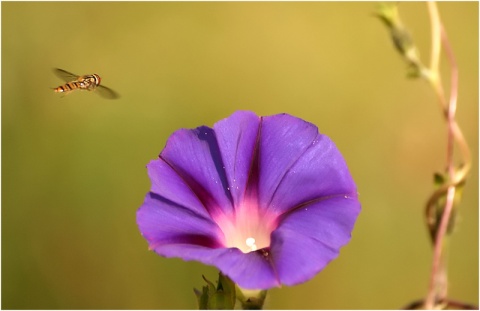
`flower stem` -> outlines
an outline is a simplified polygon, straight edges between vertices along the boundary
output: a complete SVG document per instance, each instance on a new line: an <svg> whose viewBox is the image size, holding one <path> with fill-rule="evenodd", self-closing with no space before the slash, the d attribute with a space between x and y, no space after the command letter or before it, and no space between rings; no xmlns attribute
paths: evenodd
<svg viewBox="0 0 480 311"><path fill-rule="evenodd" d="M429 288L424 304L425 309L432 309L441 301L446 300L447 292L446 248L447 242L445 238L455 208L454 203L456 188L464 183L471 166L471 157L469 148L455 119L458 91L458 67L445 30L440 19L437 7L435 2L428 2L428 7L432 30L432 44L429 81L438 97L447 125L447 135L446 168L449 180L433 193L427 203L426 211L429 228L435 227L436 234L433 240L434 246L432 266ZM450 91L450 98L448 103L445 96L439 71L439 64L441 45L442 43L451 68ZM459 146L464 162L462 167L457 172L454 163L454 146L455 140ZM434 216L437 212L439 199L447 195L440 222Z"/></svg>
<svg viewBox="0 0 480 311"><path fill-rule="evenodd" d="M461 130L455 119L458 93L458 67L444 27L441 21L436 2L427 2L430 19L432 44L430 58L430 64L428 68L421 62L414 43L400 19L396 6L389 4L380 5L376 14L388 28L395 46L409 66L410 72L409 76L416 78L420 77L425 79L431 86L438 98L442 113L447 125L446 150L446 175L435 174L435 183L440 186L431 195L427 202L425 211L427 224L433 245L433 252L432 267L428 292L426 297L423 301L424 308L429 309L440 307L447 301L447 274L446 259L449 234L452 232L457 204L460 200L460 195L467 176L471 168L472 162L470 150ZM446 98L439 69L440 65L440 57L443 46L450 68L450 93L449 99ZM459 166L455 166L454 159L455 146L459 147L460 155L462 161Z"/></svg>

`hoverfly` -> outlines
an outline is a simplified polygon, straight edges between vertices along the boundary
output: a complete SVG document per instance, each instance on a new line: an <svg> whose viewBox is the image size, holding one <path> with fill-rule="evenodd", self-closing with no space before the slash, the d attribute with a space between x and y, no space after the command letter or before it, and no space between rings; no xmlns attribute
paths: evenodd
<svg viewBox="0 0 480 311"><path fill-rule="evenodd" d="M107 87L100 85L101 81L100 76L96 74L86 75L79 76L61 69L55 68L54 72L59 78L63 80L67 83L56 88L54 88L54 92L67 94L75 90L83 90L92 91L96 90L102 97L109 99L114 99L119 97L118 93Z"/></svg>

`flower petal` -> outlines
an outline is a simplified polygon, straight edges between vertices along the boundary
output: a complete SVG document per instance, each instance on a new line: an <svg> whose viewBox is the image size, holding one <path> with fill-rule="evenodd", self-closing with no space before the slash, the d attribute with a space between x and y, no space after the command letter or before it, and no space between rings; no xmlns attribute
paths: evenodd
<svg viewBox="0 0 480 311"><path fill-rule="evenodd" d="M223 234L215 222L208 218L202 217L189 209L168 200L154 193L148 193L142 206L137 210L137 221L142 236L148 241L150 249L157 249L162 246L170 244L187 244L207 246L211 248L224 247L224 238Z"/></svg>
<svg viewBox="0 0 480 311"><path fill-rule="evenodd" d="M329 262L338 256L339 249L349 241L354 224L360 210L360 204L356 198L345 197L341 196L327 199L309 204L287 214L278 227L272 234L271 247L272 258L274 259L275 268L282 283L288 285L293 285L307 281L326 266Z"/></svg>
<svg viewBox="0 0 480 311"><path fill-rule="evenodd" d="M152 160L147 166L148 172L152 185L150 191L173 203L195 212L200 216L207 218L210 217L208 211L186 182L175 170L162 159L158 159L156 160Z"/></svg>
<svg viewBox="0 0 480 311"><path fill-rule="evenodd" d="M260 118L251 112L245 111L238 111L228 118L220 121L215 124L214 128L226 173L230 191L234 201L235 206L239 206L242 202L250 172L255 149L259 126L260 122Z"/></svg>
<svg viewBox="0 0 480 311"><path fill-rule="evenodd" d="M310 145L290 168L286 170L284 175L277 188L269 205L271 209L275 209L279 214L306 202L335 195L341 195L356 196L356 187L343 158L333 142L326 135L318 134L316 138L312 141Z"/></svg>
<svg viewBox="0 0 480 311"><path fill-rule="evenodd" d="M233 204L229 190L228 182L225 173L224 166L214 131L210 128L204 126L191 130L181 129L172 134L160 156L166 162L181 176L196 195L214 219L233 212Z"/></svg>
<svg viewBox="0 0 480 311"><path fill-rule="evenodd" d="M210 249L206 247L193 245L180 245L170 244L154 250L159 254L166 257L180 257L185 261L193 260L201 262L205 264L216 266L224 274L230 277L235 283L244 288L253 289L266 289L280 285L275 275L269 260L263 256L261 252L251 252L246 254L235 248L228 248Z"/></svg>
<svg viewBox="0 0 480 311"><path fill-rule="evenodd" d="M296 285L308 281L319 272L334 258L338 255L338 250L330 248L329 246L291 230L275 231L271 238L280 246L272 248L272 255L274 259L276 269L282 284L290 286Z"/></svg>
<svg viewBox="0 0 480 311"><path fill-rule="evenodd" d="M261 130L259 146L259 198L260 208L265 208L269 207L273 196L284 176L312 144L318 133L317 128L313 125L298 118L284 114L271 116L262 118ZM289 195L297 196L296 192Z"/></svg>

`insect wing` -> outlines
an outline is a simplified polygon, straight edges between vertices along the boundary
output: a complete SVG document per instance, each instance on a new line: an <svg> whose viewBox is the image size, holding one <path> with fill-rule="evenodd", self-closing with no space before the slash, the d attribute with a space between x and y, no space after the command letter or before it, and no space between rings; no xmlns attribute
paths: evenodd
<svg viewBox="0 0 480 311"><path fill-rule="evenodd" d="M77 80L79 77L79 76L69 72L61 69L55 68L54 71L55 75L66 82L69 82Z"/></svg>
<svg viewBox="0 0 480 311"><path fill-rule="evenodd" d="M118 93L117 93L111 89L102 85L98 85L98 86L95 91L99 93L102 97L109 99L115 99L120 97Z"/></svg>

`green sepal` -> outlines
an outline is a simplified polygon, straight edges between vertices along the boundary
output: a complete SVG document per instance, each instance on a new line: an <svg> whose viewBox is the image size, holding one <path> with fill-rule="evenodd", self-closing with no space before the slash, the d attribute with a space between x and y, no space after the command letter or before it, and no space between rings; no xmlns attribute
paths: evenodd
<svg viewBox="0 0 480 311"><path fill-rule="evenodd" d="M198 305L200 310L213 310L211 309L221 310L234 309L236 297L235 284L227 277L220 273L219 274L219 278L216 286L211 282L202 276L205 281L208 285L203 286L201 291L197 289L194 289L194 292L197 297Z"/></svg>
<svg viewBox="0 0 480 311"><path fill-rule="evenodd" d="M243 290L237 286L237 298L241 304L241 309L246 310L261 310L263 307L267 293L267 290Z"/></svg>
<svg viewBox="0 0 480 311"><path fill-rule="evenodd" d="M208 301L208 286L203 286L201 291L195 288L194 287L194 292L197 298L198 306L199 310L205 310L207 309Z"/></svg>

